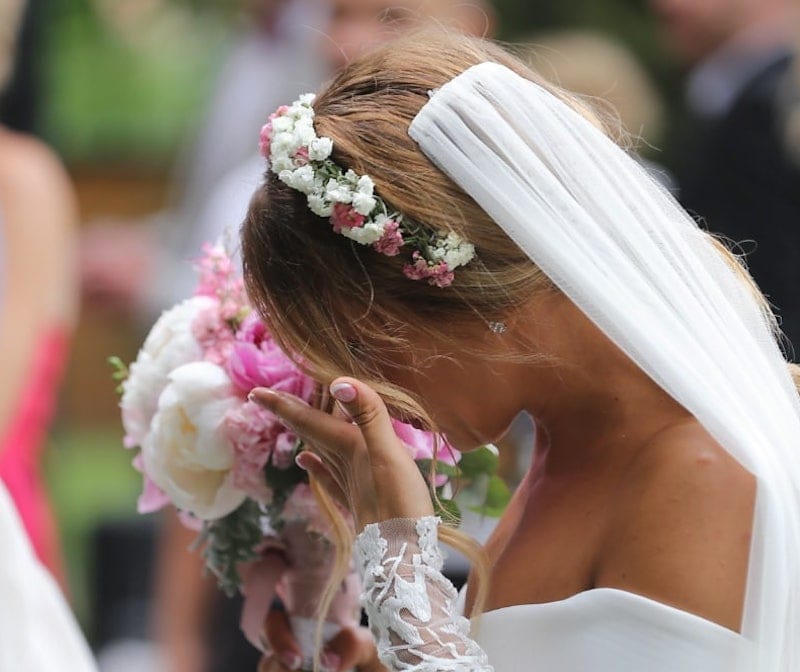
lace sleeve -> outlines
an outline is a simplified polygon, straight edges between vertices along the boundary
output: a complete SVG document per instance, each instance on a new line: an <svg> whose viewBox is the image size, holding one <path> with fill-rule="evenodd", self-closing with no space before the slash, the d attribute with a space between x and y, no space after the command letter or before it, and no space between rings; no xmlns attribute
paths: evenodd
<svg viewBox="0 0 800 672"><path fill-rule="evenodd" d="M359 569L363 579L362 603L367 613L381 662L391 670L408 670L416 672L493 672L482 649L469 637L469 621L456 613L456 592L452 584L441 572L443 560L439 547L437 533L439 518L431 516L418 519L396 519L366 526L356 540L355 548Z"/></svg>

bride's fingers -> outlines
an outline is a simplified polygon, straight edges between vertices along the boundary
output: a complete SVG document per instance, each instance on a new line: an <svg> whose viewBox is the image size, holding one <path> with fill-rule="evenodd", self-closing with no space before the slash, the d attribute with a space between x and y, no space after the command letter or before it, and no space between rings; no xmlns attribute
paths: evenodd
<svg viewBox="0 0 800 672"><path fill-rule="evenodd" d="M400 450L400 442L394 431L388 411L381 397L370 387L356 379L343 377L335 380L330 386L331 394L360 430L368 449L372 461L383 466L390 465L399 457L408 455L407 451Z"/></svg>
<svg viewBox="0 0 800 672"><path fill-rule="evenodd" d="M292 632L287 613L277 609L272 609L267 616L265 626L265 634L273 653L272 662L281 667L291 670L299 670L302 663L301 652Z"/></svg>
<svg viewBox="0 0 800 672"><path fill-rule="evenodd" d="M333 476L320 457L308 451L303 451L297 457L296 461L299 466L310 474L322 487L329 495L345 506L350 506L341 484Z"/></svg>
<svg viewBox="0 0 800 672"><path fill-rule="evenodd" d="M350 423L308 405L295 396L265 388L256 388L251 393L250 398L279 417L302 438L310 442L315 451L324 454L337 455L344 451L349 454L359 446L362 440L357 428Z"/></svg>

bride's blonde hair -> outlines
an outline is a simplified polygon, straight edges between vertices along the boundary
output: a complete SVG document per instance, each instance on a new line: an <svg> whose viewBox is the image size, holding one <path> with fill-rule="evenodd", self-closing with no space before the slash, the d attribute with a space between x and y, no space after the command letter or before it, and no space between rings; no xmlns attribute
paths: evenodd
<svg viewBox="0 0 800 672"><path fill-rule="evenodd" d="M428 100L430 93L472 66L489 60L500 63L547 89L602 128L602 120L584 101L547 83L508 52L489 41L435 30L397 40L355 61L321 91L314 104L316 133L333 139L333 159L340 167L371 176L382 199L406 218L436 230L456 232L475 246L477 258L456 270L454 284L444 289L406 278L402 272L404 254L390 258L333 233L328 222L310 212L304 195L280 182L270 171L254 196L241 234L247 290L283 348L301 356L312 374L324 384L343 374L357 376L377 389L395 413L420 419L432 427L422 399L389 381L382 371L414 356L410 341L429 336L432 343L452 343L456 352L469 348L488 358L495 355L484 346L468 344L457 337L461 327L500 321L541 292L556 291L550 280L469 196L432 164L407 133L409 125ZM477 544L452 530L444 532L443 538L475 559L473 574L485 594L487 571ZM743 280L752 284L746 271L724 245L717 248L742 274ZM347 552L351 540L344 526L339 524L339 545ZM474 603L477 613L483 608L480 594ZM343 551L341 571L345 570L348 554ZM752 288L768 311L754 284Z"/></svg>

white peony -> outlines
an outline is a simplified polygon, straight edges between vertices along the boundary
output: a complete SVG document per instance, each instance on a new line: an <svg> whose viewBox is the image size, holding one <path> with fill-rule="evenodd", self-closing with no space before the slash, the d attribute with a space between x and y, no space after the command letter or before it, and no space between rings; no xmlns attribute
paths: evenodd
<svg viewBox="0 0 800 672"><path fill-rule="evenodd" d="M246 493L234 486L232 470L234 462L233 447L224 434L222 424L225 414L242 404L224 368L209 362L193 362L177 368L169 376L169 382L159 398L157 412L153 419L151 430L142 443L142 453L146 473L173 502L180 509L191 513L202 520L212 520L220 518L235 510L245 499Z"/></svg>
<svg viewBox="0 0 800 672"><path fill-rule="evenodd" d="M131 366L128 378L123 382L123 393L120 404L123 424L125 431L125 446L132 447L140 445L149 431L152 419L157 410L159 397L169 381L168 377L173 369L202 357L202 349L192 333L192 325L195 319L202 311L213 308L216 302L212 297L198 296L189 299L164 312L151 329L135 361Z"/></svg>

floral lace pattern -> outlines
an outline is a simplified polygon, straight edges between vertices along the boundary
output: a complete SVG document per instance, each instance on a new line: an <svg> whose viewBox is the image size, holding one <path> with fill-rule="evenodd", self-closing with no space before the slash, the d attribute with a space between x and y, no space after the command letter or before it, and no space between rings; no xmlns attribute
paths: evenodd
<svg viewBox="0 0 800 672"><path fill-rule="evenodd" d="M469 621L456 613L457 594L452 584L442 573L443 558L439 548L437 531L440 521L438 517L430 516L418 519L396 519L366 526L356 540L355 549L358 566L363 580L362 604L366 610L381 662L390 670L422 672L493 672L482 649L469 637Z"/></svg>

